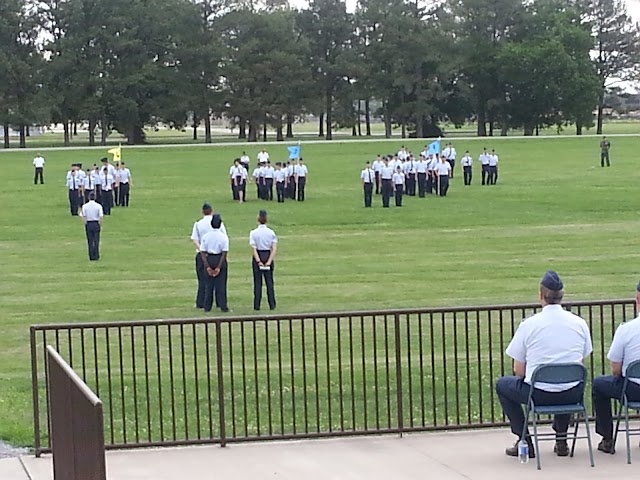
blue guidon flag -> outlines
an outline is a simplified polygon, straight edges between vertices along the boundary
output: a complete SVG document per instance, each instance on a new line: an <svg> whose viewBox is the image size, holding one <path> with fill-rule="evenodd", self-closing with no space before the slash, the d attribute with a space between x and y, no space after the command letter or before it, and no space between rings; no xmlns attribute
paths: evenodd
<svg viewBox="0 0 640 480"><path fill-rule="evenodd" d="M289 159L296 159L300 158L300 153L301 147L299 144L295 146L291 146L287 147L289 152Z"/></svg>
<svg viewBox="0 0 640 480"><path fill-rule="evenodd" d="M427 154L427 155L431 155L440 154L441 152L441 144L440 146L441 140L439 139L435 141L428 145Z"/></svg>

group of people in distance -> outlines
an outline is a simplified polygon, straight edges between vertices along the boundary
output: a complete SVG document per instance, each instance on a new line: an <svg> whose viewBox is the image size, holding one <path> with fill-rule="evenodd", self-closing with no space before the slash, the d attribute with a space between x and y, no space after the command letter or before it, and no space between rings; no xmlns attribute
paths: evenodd
<svg viewBox="0 0 640 480"><path fill-rule="evenodd" d="M539 298L542 308L540 312L524 320L519 326L506 350L506 354L513 359L514 376L501 377L496 383L496 392L505 414L509 420L512 433L519 437L513 447L507 448L505 453L510 456L519 456L518 442L526 441L529 458L535 458L537 454L525 421L523 406L527 404L531 390L534 405L565 405L582 403L585 387L584 383L537 383L532 386L532 375L540 365L569 364L586 365L593 349L589 327L584 319L564 309L561 304L564 294L564 284L556 272L548 270L540 281ZM615 333L607 357L611 364L612 375L597 376L592 382L592 402L596 418L596 431L602 438L597 448L600 452L615 454L615 442L612 418L611 400L621 400L628 366L634 362L640 360L640 316L619 326ZM556 441L554 451L559 456L567 456L571 453L567 443L567 433L570 422L570 414L561 414L554 417L553 426ZM629 377L625 392L628 401L640 402L640 379ZM636 306L640 309L640 283L636 288Z"/></svg>
<svg viewBox="0 0 640 480"><path fill-rule="evenodd" d="M198 284L195 307L210 313L214 305L223 312L229 312L227 293L229 238L220 214L214 213L212 206L206 202L202 208L202 218L195 223L192 230L191 239L196 248L195 267ZM275 310L276 302L273 275L278 240L274 231L267 227L267 214L266 210L260 210L257 218L258 226L249 233L249 243L252 248L252 266L254 286L254 310L258 311L261 307L263 280L266 285L267 297L270 310Z"/></svg>
<svg viewBox="0 0 640 480"><path fill-rule="evenodd" d="M395 205L401 208L404 195L415 196L417 191L418 197L423 198L430 194L445 197L449 189L450 181L454 176L457 154L456 150L450 142L441 152L430 152L427 145L417 158L403 146L396 154L389 154L383 157L379 154L373 163L367 161L365 167L361 172L361 180L363 188L365 207L371 207L374 188L376 195L381 194L383 207L388 208L391 197L395 197ZM485 147L478 159L482 167L482 185L496 185L498 178L498 156L493 149L490 154ZM461 160L463 175L464 185L471 185L473 159L467 149Z"/></svg>
<svg viewBox="0 0 640 480"><path fill-rule="evenodd" d="M96 164L84 171L80 163L72 164L70 169L67 173L66 180L71 216L77 216L80 208L88 201L92 193L96 202L102 205L105 215L110 215L112 208L116 206L129 207L130 189L132 185L132 175L124 162L117 162L115 166L111 165L106 157L101 159L101 167Z"/></svg>
<svg viewBox="0 0 640 480"><path fill-rule="evenodd" d="M243 203L247 200L246 189L247 181L252 181L256 184L257 199L272 201L274 197L274 187L275 187L277 203L282 203L287 199L305 201L305 191L308 174L308 169L302 158L292 159L285 162L277 162L272 166L268 152L263 148L257 155L257 165L249 178L250 159L246 152L239 158L234 159L234 163L230 168L229 174L233 200Z"/></svg>

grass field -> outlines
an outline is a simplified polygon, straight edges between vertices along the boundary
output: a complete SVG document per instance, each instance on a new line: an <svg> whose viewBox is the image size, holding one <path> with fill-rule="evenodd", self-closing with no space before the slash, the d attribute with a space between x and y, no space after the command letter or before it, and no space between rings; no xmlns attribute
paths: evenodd
<svg viewBox="0 0 640 480"><path fill-rule="evenodd" d="M552 138L524 140L486 139L455 142L459 155L468 147L476 157L484 145L500 153L499 185L480 187L477 161L473 186L464 188L458 166L448 198L406 199L404 208L382 209L378 198L371 210L363 209L359 173L365 160L398 149L400 142L302 145L310 172L306 203L266 204L272 224L280 238L276 277L278 312L294 312L504 303L535 300L538 279L548 267L561 272L569 299L601 299L630 296L638 276L638 251L633 240L640 228L637 166L640 137L612 138L612 168L600 169L596 138ZM28 325L39 323L161 318L194 316L193 249L188 238L203 201L208 199L221 214L231 237L229 299L234 316L251 313L251 274L248 236L259 208L266 207L249 187L251 201L243 205L231 202L227 176L229 163L242 147L124 149L124 159L133 172L132 207L115 210L103 228L100 263L88 263L83 229L80 220L69 215L64 179L69 163L93 164L103 153L99 151L46 151L45 185L32 185L31 154L17 151L0 153L2 220L0 227L0 303L2 335L0 339L0 437L17 444L31 443L31 399L28 352ZM286 153L285 145L271 146L272 160L283 159ZM401 141L417 152L421 141ZM246 147L254 159L258 147Z"/></svg>

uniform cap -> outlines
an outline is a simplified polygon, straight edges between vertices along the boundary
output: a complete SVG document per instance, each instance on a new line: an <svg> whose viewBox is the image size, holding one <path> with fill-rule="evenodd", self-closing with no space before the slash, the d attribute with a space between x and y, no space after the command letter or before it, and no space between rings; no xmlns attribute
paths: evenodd
<svg viewBox="0 0 640 480"><path fill-rule="evenodd" d="M541 281L541 285L553 291L559 291L563 289L563 283L559 276L555 271L549 270L544 275Z"/></svg>
<svg viewBox="0 0 640 480"><path fill-rule="evenodd" d="M212 217L211 224L212 228L217 229L219 229L220 228L222 223L221 216L218 214L214 214Z"/></svg>
<svg viewBox="0 0 640 480"><path fill-rule="evenodd" d="M202 207L202 210L211 210L212 208L212 206L207 202L205 202Z"/></svg>
<svg viewBox="0 0 640 480"><path fill-rule="evenodd" d="M267 211L263 209L261 210L260 210L258 215L260 216L258 217L266 218L267 216Z"/></svg>

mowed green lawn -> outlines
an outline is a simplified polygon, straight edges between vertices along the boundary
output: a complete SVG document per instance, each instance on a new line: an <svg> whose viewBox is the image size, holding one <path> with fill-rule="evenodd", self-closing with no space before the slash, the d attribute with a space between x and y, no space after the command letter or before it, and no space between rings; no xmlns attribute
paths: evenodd
<svg viewBox="0 0 640 480"><path fill-rule="evenodd" d="M640 228L636 187L640 174L637 166L640 137L612 137L612 168L599 167L598 137L518 140L486 139L454 142L460 157L467 147L475 158L474 185L464 188L459 165L448 198L406 198L403 208L382 209L377 197L372 210L363 208L359 176L363 163L378 154L397 151L402 142L418 153L423 141L305 144L301 149L310 171L306 202L268 203L255 200L255 187L249 185L249 202L241 205L231 201L227 172L232 159L245 150L254 158L260 146L147 149L124 149L124 159L134 175L130 209L115 209L103 227L100 262L89 263L81 220L70 216L64 179L70 163L94 164L103 154L101 150L43 152L47 160L44 185L33 186L32 152L0 152L2 221L0 225L0 328L0 437L20 445L32 442L28 326L37 323L190 317L201 313L193 308L195 288L194 253L189 237L203 201L210 201L222 216L231 238L229 285L229 302L234 315L253 314L249 238L258 209L265 208L280 239L276 270L278 313L485 304L535 301L538 278L550 267L561 272L569 299L603 299L630 296L640 275L635 237ZM484 145L500 154L499 185L481 187L477 157ZM269 145L272 161L286 159L286 144Z"/></svg>

